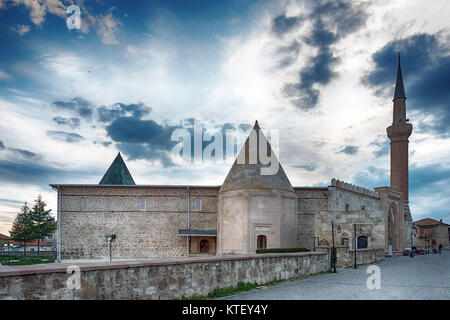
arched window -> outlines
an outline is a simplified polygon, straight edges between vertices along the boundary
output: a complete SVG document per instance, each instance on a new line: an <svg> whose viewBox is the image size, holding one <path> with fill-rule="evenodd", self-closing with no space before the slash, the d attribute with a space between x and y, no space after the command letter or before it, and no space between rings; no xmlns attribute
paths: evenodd
<svg viewBox="0 0 450 320"><path fill-rule="evenodd" d="M200 242L200 253L209 253L209 241L205 239L202 239Z"/></svg>
<svg viewBox="0 0 450 320"><path fill-rule="evenodd" d="M357 248L360 249L367 248L368 246L368 238L365 236L359 236L357 239Z"/></svg>
<svg viewBox="0 0 450 320"><path fill-rule="evenodd" d="M259 235L257 238L257 249L263 249L267 248L267 237L263 235Z"/></svg>

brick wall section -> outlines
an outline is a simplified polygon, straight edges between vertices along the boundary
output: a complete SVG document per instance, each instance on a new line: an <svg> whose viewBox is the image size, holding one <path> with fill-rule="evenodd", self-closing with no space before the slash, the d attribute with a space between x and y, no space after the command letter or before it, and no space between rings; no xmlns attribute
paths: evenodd
<svg viewBox="0 0 450 320"><path fill-rule="evenodd" d="M178 236L178 229L187 227L187 188L163 187L118 187L97 186L93 187L62 187L62 258L100 258L109 256L109 244L105 238L105 234L117 233L117 239L112 246L112 256L118 258L143 258L167 256L183 256L187 254L185 237ZM217 221L217 199L218 187L199 188L191 187L190 194L191 228L208 229L216 229ZM195 211L194 199L202 199L202 207L200 211ZM146 199L146 211L139 210L139 199ZM82 211L82 198L88 199L88 211ZM210 242L210 248L215 248L215 244L211 244L212 238Z"/></svg>
<svg viewBox="0 0 450 320"><path fill-rule="evenodd" d="M318 273L329 269L329 261L327 253L315 253L270 254L228 257L213 257L192 259L182 258L164 261L125 261L109 263L85 264L80 265L81 273L81 289L75 291L67 289L66 282L70 274L66 273L67 264L61 264L7 267L0 271L0 299L156 299L170 299L198 295L207 295L216 288L236 286L239 281L263 284L274 280L287 279Z"/></svg>

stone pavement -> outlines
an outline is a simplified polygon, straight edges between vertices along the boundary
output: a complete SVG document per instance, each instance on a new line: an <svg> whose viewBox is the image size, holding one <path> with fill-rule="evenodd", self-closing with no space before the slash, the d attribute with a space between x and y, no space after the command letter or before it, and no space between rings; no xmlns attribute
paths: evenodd
<svg viewBox="0 0 450 320"><path fill-rule="evenodd" d="M297 280L283 282L277 285L256 289L252 291L225 298L226 299L242 299L269 300L273 299L316 300L325 299L329 300L343 299L341 300L358 299L392 300L399 299L439 299L450 300L450 251L443 251L442 255L434 254L413 257L395 257L389 258L374 264L379 266L381 271L381 288L369 290L366 284L368 278L371 274L366 273L368 265L360 266L356 270L352 268L346 269L338 269L338 274L321 274Z"/></svg>

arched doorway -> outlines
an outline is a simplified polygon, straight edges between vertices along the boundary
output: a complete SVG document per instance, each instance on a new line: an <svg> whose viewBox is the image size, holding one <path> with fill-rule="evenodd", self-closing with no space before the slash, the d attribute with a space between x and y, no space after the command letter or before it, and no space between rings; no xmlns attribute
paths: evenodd
<svg viewBox="0 0 450 320"><path fill-rule="evenodd" d="M202 239L200 242L200 253L209 253L209 241L205 239Z"/></svg>
<svg viewBox="0 0 450 320"><path fill-rule="evenodd" d="M396 216L396 208L394 204L391 204L388 211L388 249L391 245L392 250L396 250L395 241L395 232L396 222L395 224Z"/></svg>
<svg viewBox="0 0 450 320"><path fill-rule="evenodd" d="M263 249L267 248L267 237L264 235L259 235L257 238L257 249Z"/></svg>

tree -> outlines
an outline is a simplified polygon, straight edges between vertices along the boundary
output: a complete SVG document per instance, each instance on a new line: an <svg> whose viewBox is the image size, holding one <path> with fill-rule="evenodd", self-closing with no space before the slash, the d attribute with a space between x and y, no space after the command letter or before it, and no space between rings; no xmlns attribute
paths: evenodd
<svg viewBox="0 0 450 320"><path fill-rule="evenodd" d="M10 231L10 236L13 241L20 242L24 244L24 258L26 255L26 243L31 241L35 239L33 232L34 227L33 224L30 207L25 202L20 211L17 215L13 223L12 228Z"/></svg>
<svg viewBox="0 0 450 320"><path fill-rule="evenodd" d="M40 194L36 200L30 212L33 224L33 231L34 239L37 239L38 243L38 258L40 255L40 241L46 237L51 235L56 229L55 224L55 219L50 215L51 209L46 211L45 207L47 204L42 200L42 196Z"/></svg>

